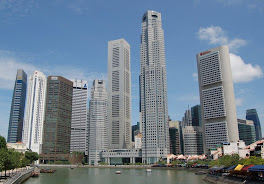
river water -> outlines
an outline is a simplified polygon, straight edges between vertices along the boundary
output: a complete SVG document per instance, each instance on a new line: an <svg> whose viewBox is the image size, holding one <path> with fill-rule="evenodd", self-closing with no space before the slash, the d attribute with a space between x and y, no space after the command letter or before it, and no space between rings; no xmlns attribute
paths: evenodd
<svg viewBox="0 0 264 184"><path fill-rule="evenodd" d="M145 169L130 169L108 168L77 168L73 169L67 168L56 168L57 171L54 173L41 173L38 178L30 178L23 184L210 184L202 179L205 175L195 175L195 171L188 170L182 169L183 170L178 170L152 169L152 172L146 172ZM118 170L122 173L119 175L114 173Z"/></svg>

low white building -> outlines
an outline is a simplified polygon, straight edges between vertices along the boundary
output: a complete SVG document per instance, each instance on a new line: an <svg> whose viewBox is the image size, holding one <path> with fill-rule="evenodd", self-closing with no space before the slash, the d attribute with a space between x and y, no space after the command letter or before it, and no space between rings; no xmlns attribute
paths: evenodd
<svg viewBox="0 0 264 184"><path fill-rule="evenodd" d="M7 148L10 149L15 149L15 151L25 153L26 149L26 144L21 142L16 142L18 143L7 143Z"/></svg>
<svg viewBox="0 0 264 184"><path fill-rule="evenodd" d="M250 153L248 149L244 149L246 148L245 142L241 140L237 141L239 142L223 143L218 147L216 149L212 149L211 151L211 155L214 160L216 160L222 156L227 155L231 155L238 154L240 158L244 158L247 157L247 153L249 155Z"/></svg>

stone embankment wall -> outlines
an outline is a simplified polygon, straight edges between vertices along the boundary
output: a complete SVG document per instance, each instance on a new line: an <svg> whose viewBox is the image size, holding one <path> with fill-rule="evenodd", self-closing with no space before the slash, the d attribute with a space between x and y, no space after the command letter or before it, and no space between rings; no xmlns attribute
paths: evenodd
<svg viewBox="0 0 264 184"><path fill-rule="evenodd" d="M34 169L31 169L27 170L17 174L11 178L9 178L6 182L5 180L4 184L20 184L31 176L31 174Z"/></svg>
<svg viewBox="0 0 264 184"><path fill-rule="evenodd" d="M206 181L216 184L263 184L263 182L257 181L253 181L242 178L226 176L207 175L204 179Z"/></svg>

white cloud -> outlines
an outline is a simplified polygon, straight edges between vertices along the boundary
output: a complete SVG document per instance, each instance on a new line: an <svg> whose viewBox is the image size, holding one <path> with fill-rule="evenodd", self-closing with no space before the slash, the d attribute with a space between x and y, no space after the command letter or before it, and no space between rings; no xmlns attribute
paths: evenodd
<svg viewBox="0 0 264 184"><path fill-rule="evenodd" d="M250 64L247 64L243 61L241 57L234 54L230 53L230 59L232 71L232 75L234 83L238 83L249 82L257 78L259 78L263 76L263 74L262 70L259 65L252 66L254 65Z"/></svg>
<svg viewBox="0 0 264 184"><path fill-rule="evenodd" d="M92 83L94 79L102 79L106 80L106 76L108 76L104 73L92 72L88 72L83 68L77 68L73 66L70 65L61 67L62 66L55 66L57 65L46 67L48 66L36 66L32 64L24 62L17 61L18 59L14 56L4 56L7 55L13 55L11 54L6 54L2 52L4 51L0 51L0 89L13 89L16 75L17 69L23 69L29 77L29 75L31 75L34 70L38 70L44 73L46 76L51 75L59 75L71 80L73 80L77 78L80 79L87 80L90 86L91 86Z"/></svg>
<svg viewBox="0 0 264 184"><path fill-rule="evenodd" d="M197 73L193 73L192 76L194 80L194 81L198 81L198 74Z"/></svg>
<svg viewBox="0 0 264 184"><path fill-rule="evenodd" d="M36 8L37 6L37 1L39 0L0 0L0 10L3 15L10 17L23 17L31 13L32 9Z"/></svg>
<svg viewBox="0 0 264 184"><path fill-rule="evenodd" d="M229 39L226 33L221 27L217 26L209 26L211 27L201 28L200 28L197 34L199 39L209 41L209 44L214 45L228 45L230 50L236 51L239 48L246 45L247 43L245 40L236 38L231 40Z"/></svg>
<svg viewBox="0 0 264 184"><path fill-rule="evenodd" d="M243 101L245 101L241 98L235 98L236 107L237 106L242 106L243 105Z"/></svg>

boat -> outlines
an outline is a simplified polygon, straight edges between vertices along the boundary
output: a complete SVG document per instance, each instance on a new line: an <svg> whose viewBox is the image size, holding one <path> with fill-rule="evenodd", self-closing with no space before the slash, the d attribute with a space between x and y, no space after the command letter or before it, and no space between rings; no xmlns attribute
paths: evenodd
<svg viewBox="0 0 264 184"><path fill-rule="evenodd" d="M39 177L39 172L34 171L31 173L31 177Z"/></svg>
<svg viewBox="0 0 264 184"><path fill-rule="evenodd" d="M205 171L199 171L194 174L199 175L203 175L208 173Z"/></svg>
<svg viewBox="0 0 264 184"><path fill-rule="evenodd" d="M146 169L146 172L151 172L151 169Z"/></svg>
<svg viewBox="0 0 264 184"><path fill-rule="evenodd" d="M47 169L42 169L41 168L40 173L53 173L57 170Z"/></svg>
<svg viewBox="0 0 264 184"><path fill-rule="evenodd" d="M121 171L116 171L116 174L121 174Z"/></svg>

